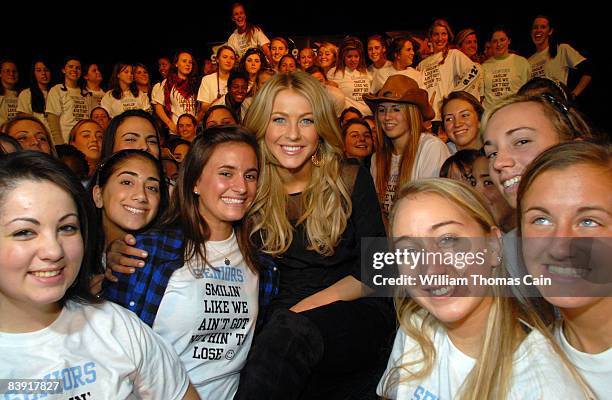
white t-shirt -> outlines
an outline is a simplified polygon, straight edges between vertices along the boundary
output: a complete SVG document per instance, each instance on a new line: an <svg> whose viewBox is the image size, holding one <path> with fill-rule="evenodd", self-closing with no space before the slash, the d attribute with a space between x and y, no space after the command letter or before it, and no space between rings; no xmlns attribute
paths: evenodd
<svg viewBox="0 0 612 400"><path fill-rule="evenodd" d="M198 101L209 104L213 103L218 97L218 95L224 96L227 92L227 79L218 78L218 72L210 74L203 77L201 83L198 93L197 98Z"/></svg>
<svg viewBox="0 0 612 400"><path fill-rule="evenodd" d="M385 62L383 66L379 68L375 67L375 65L374 64L370 64L367 68L368 72L373 76L375 73L381 69L389 66L392 65L392 62L388 60L385 60Z"/></svg>
<svg viewBox="0 0 612 400"><path fill-rule="evenodd" d="M249 269L244 261L234 234L224 241L206 243L206 253L213 268L206 266L202 278L195 278L187 265L173 272L162 300L152 329L173 346L187 370L189 377L202 399L232 399L238 387L239 373L245 363L252 339L258 312L258 276ZM231 265L225 265L224 260L226 256L230 261Z"/></svg>
<svg viewBox="0 0 612 400"><path fill-rule="evenodd" d="M65 143L68 143L69 135L70 131L74 125L81 120L89 118L90 110L86 98L82 96L80 88L69 88L63 89L64 84L58 84L51 88L47 97L46 106L46 113L50 113L59 116L60 127Z"/></svg>
<svg viewBox="0 0 612 400"><path fill-rule="evenodd" d="M35 117L43 123L48 130L50 130L47 119L46 113L39 113L33 112L31 102L31 88L26 88L20 92L18 97L17 112L22 113L29 114ZM46 103L48 91L43 91L43 95Z"/></svg>
<svg viewBox="0 0 612 400"><path fill-rule="evenodd" d="M373 94L376 94L382 87L388 78L393 75L404 75L416 81L418 85L421 89L426 89L423 82L423 76L421 72L411 67L409 67L404 70L397 70L392 64L378 69L373 75L373 80L371 90Z"/></svg>
<svg viewBox="0 0 612 400"><path fill-rule="evenodd" d="M415 180L425 178L438 177L440 169L445 160L450 157L450 153L446 145L438 138L428 133L422 133L420 137L419 144L410 180ZM398 185L399 177L399 169L402 157L401 155L392 154L389 177L385 193L384 203L381 205L383 214L388 217L390 212ZM376 180L376 153L372 157L370 170L375 182Z"/></svg>
<svg viewBox="0 0 612 400"><path fill-rule="evenodd" d="M561 324L557 323L554 330L555 337L563 350L581 375L587 382L599 400L609 398L612 393L612 347L603 352L596 354L592 354L584 353L576 349L567 341L561 328Z"/></svg>
<svg viewBox="0 0 612 400"><path fill-rule="evenodd" d="M261 29L255 28L250 40L247 39L246 32L241 34L235 29L228 39L227 44L232 47L237 54L239 60L249 48L257 47L261 47L270 42L266 35L265 35Z"/></svg>
<svg viewBox="0 0 612 400"><path fill-rule="evenodd" d="M443 64L439 65L443 57L443 52L436 53L428 57L420 62L417 68L423 75L424 88L428 91L430 102L435 92L435 96L433 107L436 114L434 121L441 121L441 105L444 98L454 91L464 90L473 95L478 99L483 95L481 66L468 58L465 54L458 50L454 49L450 49Z"/></svg>
<svg viewBox="0 0 612 400"><path fill-rule="evenodd" d="M149 112L151 107L147 94L140 91L138 97L134 97L132 93L128 90L123 92L121 99L117 99L112 95L112 91L110 89L104 96L101 101L101 106L106 109L110 116L113 118L128 110L140 109Z"/></svg>
<svg viewBox="0 0 612 400"><path fill-rule="evenodd" d="M475 360L462 352L454 345L443 328L438 328L433 334L433 341L436 352L436 358L430 375L422 380L414 380L402 383L398 386L391 384L398 378L406 378L406 371L392 370L396 366L423 357L418 343L408 336L400 329L397 334L387 368L376 390L379 395L384 394L392 399L448 400L456 398L463 383L475 364ZM570 372L563 366L559 357L555 355L546 338L538 331L534 329L523 341L514 354L513 373L507 400L516 400L579 399L583 398L582 392L571 376ZM422 363L406 368L410 371L416 372L421 368Z"/></svg>
<svg viewBox="0 0 612 400"><path fill-rule="evenodd" d="M507 58L499 59L492 57L482 64L484 75L484 100L483 105L485 109L489 109L493 107L509 96L513 95L530 79L531 67L528 61L523 57L513 54L508 54Z"/></svg>
<svg viewBox="0 0 612 400"><path fill-rule="evenodd" d="M22 333L0 333L0 376L4 379L11 378L26 379L60 379L65 393L44 397L49 400L64 400L69 398L90 399L181 399L187 389L189 382L187 375L176 354L163 340L131 312L110 302L105 302L99 305L85 305L74 302L68 302L57 319L49 326L36 332ZM5 398L31 399L43 397L12 397Z"/></svg>
<svg viewBox="0 0 612 400"><path fill-rule="evenodd" d="M97 91L90 90L86 87L87 88L84 88L83 92L88 94L88 96L86 96L90 98L91 109L92 109L98 106L101 106L101 103L102 99L106 93L104 90L95 90Z"/></svg>
<svg viewBox="0 0 612 400"><path fill-rule="evenodd" d="M558 46L557 56L553 59L551 59L547 49L536 53L529 57L528 61L531 65L531 77L545 77L556 80L566 85L569 73L569 69L575 69L577 65L587 59L568 44L563 43Z"/></svg>
<svg viewBox="0 0 612 400"><path fill-rule="evenodd" d="M17 114L18 99L18 95L17 91L9 90L5 90L5 94L0 97L0 125L13 119Z"/></svg>
<svg viewBox="0 0 612 400"><path fill-rule="evenodd" d="M176 124L180 116L186 113L195 116L196 114L196 100L195 96L188 98L183 97L178 91L173 88L170 94L172 121ZM164 84L165 86L167 80L164 80L160 83L155 85L152 90L152 96L151 100L152 104L158 104L165 108Z"/></svg>
<svg viewBox="0 0 612 400"><path fill-rule="evenodd" d="M330 80L336 82L346 97L353 100L355 107L364 115L371 115L372 111L362 99L362 95L369 93L372 81L372 75L366 71L365 73L358 70L345 69L344 73L340 72L336 73L335 67L328 72L327 77Z"/></svg>

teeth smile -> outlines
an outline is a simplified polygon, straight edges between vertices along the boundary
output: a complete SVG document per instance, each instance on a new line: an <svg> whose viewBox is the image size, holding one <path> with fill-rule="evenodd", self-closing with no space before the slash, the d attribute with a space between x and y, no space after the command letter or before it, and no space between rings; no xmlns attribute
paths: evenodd
<svg viewBox="0 0 612 400"><path fill-rule="evenodd" d="M583 268L578 268L568 267L553 265L548 265L547 268L549 272L558 275L566 277L579 278L583 278L588 274L588 270Z"/></svg>
<svg viewBox="0 0 612 400"><path fill-rule="evenodd" d="M302 147L300 146L281 146L284 151L289 152L295 152L299 151Z"/></svg>
<svg viewBox="0 0 612 400"><path fill-rule="evenodd" d="M226 197L221 197L222 201L227 204L243 204L245 201L245 199L230 198Z"/></svg>
<svg viewBox="0 0 612 400"><path fill-rule="evenodd" d="M144 214L145 212L145 210L135 208L127 206L124 206L124 208L133 214Z"/></svg>
<svg viewBox="0 0 612 400"><path fill-rule="evenodd" d="M444 296L448 294L452 289L452 287L451 286L447 286L445 287L434 289L431 290L432 295L437 296Z"/></svg>
<svg viewBox="0 0 612 400"><path fill-rule="evenodd" d="M59 275L61 272L61 270L55 270L53 271L41 271L31 272L31 274L37 277L41 277L45 278L52 277Z"/></svg>
<svg viewBox="0 0 612 400"><path fill-rule="evenodd" d="M517 176L515 177L510 179L503 182L503 186L504 188L508 188L511 187L511 186L519 183L521 179L521 176Z"/></svg>

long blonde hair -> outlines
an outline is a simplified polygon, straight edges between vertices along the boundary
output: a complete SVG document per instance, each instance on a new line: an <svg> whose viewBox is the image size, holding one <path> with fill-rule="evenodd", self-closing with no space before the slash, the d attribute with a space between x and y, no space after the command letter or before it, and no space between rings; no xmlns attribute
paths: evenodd
<svg viewBox="0 0 612 400"><path fill-rule="evenodd" d="M513 354L527 336L521 326L521 321L533 329L537 329L544 336L577 382L581 385L586 399L589 395L588 388L551 335L550 331L534 309L522 305L514 298L503 293L495 285L492 290L492 302L483 335L482 346L474 366L462 384L459 394L459 399L505 399L510 391L513 372ZM397 316L402 330L419 345L422 355L420 359L410 360L391 369L385 378L386 382L384 393L389 394L393 388L407 381L419 380L429 376L435 363L436 351L430 334L437 329L445 329L429 312L408 296L397 296L395 300ZM487 232L491 232L495 225L494 218L481 195L477 193L464 183L443 178L431 178L411 182L400 189L398 196L390 215L390 223L392 228L399 205L404 198L420 193L433 193L451 202L460 208L472 218ZM505 268L493 268L492 276L496 278L505 276ZM418 371L413 372L414 366L423 365ZM401 379L402 374L407 377Z"/></svg>
<svg viewBox="0 0 612 400"><path fill-rule="evenodd" d="M245 117L244 126L255 133L261 152L261 163L257 194L249 215L252 222L251 236L262 241L263 251L272 255L279 255L287 251L293 239L294 228L289 219L288 212L289 195L283 189L283 184L279 172L279 163L265 143L265 137L276 96L283 90L290 90L306 98L312 107L315 128L319 136L319 145L316 156L320 159L319 167L313 165L311 180L301 195L301 212L297 219L297 225L304 224L308 243L307 248L325 256L332 255L345 228L352 211L350 196L346 185L341 178L341 163L343 159L343 142L333 107L323 86L314 78L303 72L298 72L278 74L268 80L256 96Z"/></svg>
<svg viewBox="0 0 612 400"><path fill-rule="evenodd" d="M423 118L419 109L416 105L405 103L405 114L409 126L408 137L408 141L404 150L398 172L398 187L410 181L416 158L421 134L422 130ZM387 184L390 176L390 169L393 150L393 145L392 141L385 133L378 117L376 115L377 135L377 143L379 144L376 149L376 176L375 185L380 204L384 203Z"/></svg>

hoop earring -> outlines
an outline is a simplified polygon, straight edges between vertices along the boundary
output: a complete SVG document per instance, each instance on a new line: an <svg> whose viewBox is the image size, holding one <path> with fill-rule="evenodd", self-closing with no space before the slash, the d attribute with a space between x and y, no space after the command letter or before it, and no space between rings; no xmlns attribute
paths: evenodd
<svg viewBox="0 0 612 400"><path fill-rule="evenodd" d="M322 157L320 153L320 145L319 143L315 152L311 157L311 161L314 166L316 167L320 167L322 163Z"/></svg>

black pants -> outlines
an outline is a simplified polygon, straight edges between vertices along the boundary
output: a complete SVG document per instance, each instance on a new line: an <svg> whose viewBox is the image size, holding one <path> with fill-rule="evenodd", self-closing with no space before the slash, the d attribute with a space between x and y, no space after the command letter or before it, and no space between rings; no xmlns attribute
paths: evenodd
<svg viewBox="0 0 612 400"><path fill-rule="evenodd" d="M284 309L276 309L253 343L247 362L241 373L240 383L235 399L241 400L248 399L374 399L376 385L385 368L395 330L395 319L391 303L386 299L364 298L355 301L334 303L298 314Z"/></svg>

